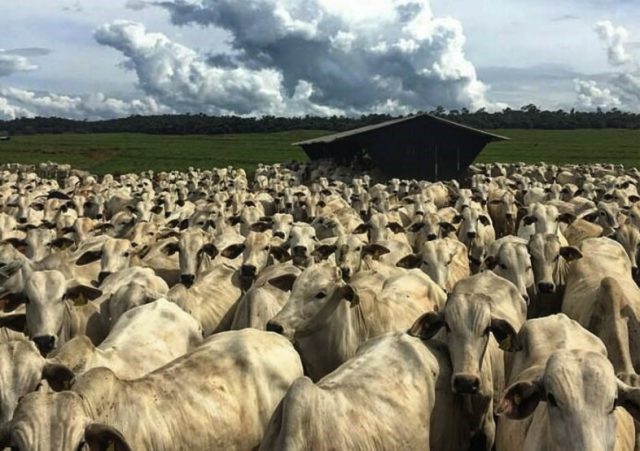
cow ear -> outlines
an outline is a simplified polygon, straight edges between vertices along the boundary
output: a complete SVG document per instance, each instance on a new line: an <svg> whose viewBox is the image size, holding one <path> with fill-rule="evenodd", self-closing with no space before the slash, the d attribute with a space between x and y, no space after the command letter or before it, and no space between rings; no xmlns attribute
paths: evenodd
<svg viewBox="0 0 640 451"><path fill-rule="evenodd" d="M629 412L636 421L640 421L640 388L630 386L618 379L617 381L618 391L618 395L616 405L622 407Z"/></svg>
<svg viewBox="0 0 640 451"><path fill-rule="evenodd" d="M441 328L445 326L444 315L440 312L427 312L418 318L407 332L409 335L420 338L424 340L427 340L433 337Z"/></svg>
<svg viewBox="0 0 640 451"><path fill-rule="evenodd" d="M242 244L234 244L225 248L221 253L222 256L229 259L234 259L238 257L244 250L246 245Z"/></svg>
<svg viewBox="0 0 640 451"><path fill-rule="evenodd" d="M81 266L94 262L101 259L102 255L102 251L87 251L79 257L76 261L76 265Z"/></svg>
<svg viewBox="0 0 640 451"><path fill-rule="evenodd" d="M564 213L560 215L557 217L558 222L564 222L562 223L571 224L574 220L575 222L576 217L574 214L570 213Z"/></svg>
<svg viewBox="0 0 640 451"><path fill-rule="evenodd" d="M315 249L312 253L315 259L316 263L320 261L325 260L332 254L336 251L337 247L334 245L321 245Z"/></svg>
<svg viewBox="0 0 640 451"><path fill-rule="evenodd" d="M286 274L273 278L268 281L269 284L285 292L291 291L292 287L294 283L297 278L297 274Z"/></svg>
<svg viewBox="0 0 640 451"><path fill-rule="evenodd" d="M369 228L369 226L367 223L363 223L359 225L351 232L354 234L362 234L367 232Z"/></svg>
<svg viewBox="0 0 640 451"><path fill-rule="evenodd" d="M250 227L250 230L256 232L264 232L270 229L271 227L270 223L260 221L260 222L253 223Z"/></svg>
<svg viewBox="0 0 640 451"><path fill-rule="evenodd" d="M177 252L179 252L179 243L177 242L171 242L164 246L162 249L163 254L169 256L173 255Z"/></svg>
<svg viewBox="0 0 640 451"><path fill-rule="evenodd" d="M636 202L640 201L640 196L631 194L633 195L628 196L628 201L632 203L636 203Z"/></svg>
<svg viewBox="0 0 640 451"><path fill-rule="evenodd" d="M568 262L579 259L583 257L583 255L579 249L573 246L564 246L560 248L560 255Z"/></svg>
<svg viewBox="0 0 640 451"><path fill-rule="evenodd" d="M424 223L420 222L418 223L412 224L408 229L408 231L413 233L417 232L422 229L425 225Z"/></svg>
<svg viewBox="0 0 640 451"><path fill-rule="evenodd" d="M544 389L538 379L537 380L519 382L509 387L505 392L502 399L495 410L495 414L499 416L505 416L510 419L518 420L526 418L532 414L541 400L543 400L544 394Z"/></svg>
<svg viewBox="0 0 640 451"><path fill-rule="evenodd" d="M0 268L0 280L3 279L5 281L16 273L21 270L24 262L21 260L17 260L11 262Z"/></svg>
<svg viewBox="0 0 640 451"><path fill-rule="evenodd" d="M16 315L11 315L0 317L0 327L4 327L12 330L18 332L24 332L26 329L26 314L14 314Z"/></svg>
<svg viewBox="0 0 640 451"><path fill-rule="evenodd" d="M86 300L95 300L103 294L102 291L96 288L84 285L76 285L68 288L65 295L69 299L80 300L80 304L84 304Z"/></svg>
<svg viewBox="0 0 640 451"><path fill-rule="evenodd" d="M383 255L390 253L390 250L386 247L379 244L366 244L363 248L361 253L362 257L369 255L371 255L374 260L377 260Z"/></svg>
<svg viewBox="0 0 640 451"><path fill-rule="evenodd" d="M2 241L4 243L10 244L17 250L21 253L25 253L27 244L25 240L17 238L9 238Z"/></svg>
<svg viewBox="0 0 640 451"><path fill-rule="evenodd" d="M90 451L105 451L113 449L115 451L132 451L132 449L120 431L111 426L97 423L90 423L85 429L85 440L89 447Z"/></svg>
<svg viewBox="0 0 640 451"><path fill-rule="evenodd" d="M32 203L30 206L33 210L40 211L44 210L44 204L40 203Z"/></svg>
<svg viewBox="0 0 640 451"><path fill-rule="evenodd" d="M454 216L451 221L452 224L460 224L463 220L464 219L462 215L458 214L459 215Z"/></svg>
<svg viewBox="0 0 640 451"><path fill-rule="evenodd" d="M478 219L480 223L487 227L491 225L491 221L490 220L487 216L483 215L480 215Z"/></svg>
<svg viewBox="0 0 640 451"><path fill-rule="evenodd" d="M228 219L229 224L233 226L237 225L238 223L242 222L242 218L239 216L233 216Z"/></svg>
<svg viewBox="0 0 640 451"><path fill-rule="evenodd" d="M339 290L341 297L347 300L351 305L352 308L358 305L360 300L359 296L356 290L351 286L347 284L340 288Z"/></svg>
<svg viewBox="0 0 640 451"><path fill-rule="evenodd" d="M214 258L218 253L218 251L215 245L211 243L206 243L208 244L203 245L199 252L200 253L205 253L210 256L208 257Z"/></svg>
<svg viewBox="0 0 640 451"><path fill-rule="evenodd" d="M152 207L150 211L155 214L159 214L163 211L163 207L158 205L153 207Z"/></svg>
<svg viewBox="0 0 640 451"><path fill-rule="evenodd" d="M53 247L61 249L65 249L75 244L75 243L72 239L65 237L61 237L55 239L50 243Z"/></svg>
<svg viewBox="0 0 640 451"><path fill-rule="evenodd" d="M189 224L189 223L188 219L184 219L178 223L178 226L179 230L184 230L188 228Z"/></svg>
<svg viewBox="0 0 640 451"><path fill-rule="evenodd" d="M405 231L404 227L403 227L399 224L396 222L391 222L386 226L394 233L404 233Z"/></svg>
<svg viewBox="0 0 640 451"><path fill-rule="evenodd" d="M500 349L509 352L516 352L521 349L521 347L518 342L517 333L511 324L505 320L497 318L492 318L490 326L491 331L499 344Z"/></svg>
<svg viewBox="0 0 640 451"><path fill-rule="evenodd" d="M410 254L400 259L396 264L396 266L399 267L408 269L417 268L421 266L422 261L420 256L415 254Z"/></svg>
<svg viewBox="0 0 640 451"><path fill-rule="evenodd" d="M498 261L496 257L491 255L487 257L484 262L485 267L491 270L492 270L498 265Z"/></svg>
<svg viewBox="0 0 640 451"><path fill-rule="evenodd" d="M456 229L453 224L444 221L439 223L440 228L445 232L445 234L451 233L456 231Z"/></svg>
<svg viewBox="0 0 640 451"><path fill-rule="evenodd" d="M42 374L42 379L45 379L49 385L54 391L58 392L70 389L75 379L75 375L71 369L64 365L59 363L48 363L43 367Z"/></svg>
<svg viewBox="0 0 640 451"><path fill-rule="evenodd" d="M272 246L270 250L271 255L278 261L282 263L283 262L287 261L292 258L291 257L287 250L287 249L282 246Z"/></svg>

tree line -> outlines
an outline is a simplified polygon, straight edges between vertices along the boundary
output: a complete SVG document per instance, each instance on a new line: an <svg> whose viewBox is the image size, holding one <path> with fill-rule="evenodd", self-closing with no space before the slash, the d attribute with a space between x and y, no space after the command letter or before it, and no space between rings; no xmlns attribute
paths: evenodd
<svg viewBox="0 0 640 451"><path fill-rule="evenodd" d="M398 118L387 114L373 114L356 117L337 116L325 117L308 116L300 117L284 117L266 116L255 118L232 116L210 116L203 114L181 114L179 115L132 116L125 118L95 121L78 120L50 117L21 118L8 121L0 121L0 134L19 135L47 133L117 133L122 132L160 134L212 134L277 132L295 130L319 130L342 131ZM429 113L473 127L484 129L591 129L613 128L636 129L640 128L640 114L613 109L606 111L599 110L591 112L558 110L554 111L542 110L534 105L526 105L519 109L505 109L499 112L488 112L483 109L473 112L466 109L456 110L449 110L439 107Z"/></svg>

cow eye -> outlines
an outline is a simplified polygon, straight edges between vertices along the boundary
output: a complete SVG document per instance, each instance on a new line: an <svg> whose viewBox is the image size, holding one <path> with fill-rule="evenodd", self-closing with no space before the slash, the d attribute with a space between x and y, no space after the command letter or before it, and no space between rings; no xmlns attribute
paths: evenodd
<svg viewBox="0 0 640 451"><path fill-rule="evenodd" d="M123 255L126 257L127 257L131 254L129 252L125 252Z"/></svg>
<svg viewBox="0 0 640 451"><path fill-rule="evenodd" d="M428 262L423 260L422 263L423 265L428 266L429 265Z"/></svg>
<svg viewBox="0 0 640 451"><path fill-rule="evenodd" d="M550 405L554 407L558 407L557 401L553 395L554 394L548 393L547 396L547 400Z"/></svg>
<svg viewBox="0 0 640 451"><path fill-rule="evenodd" d="M325 298L327 294L323 291L321 291L317 293L315 297L317 299L321 299Z"/></svg>
<svg viewBox="0 0 640 451"><path fill-rule="evenodd" d="M507 266L504 264L500 264L500 266L503 270L507 270Z"/></svg>
<svg viewBox="0 0 640 451"><path fill-rule="evenodd" d="M599 214L602 216L605 216L606 213L603 211L602 210Z"/></svg>

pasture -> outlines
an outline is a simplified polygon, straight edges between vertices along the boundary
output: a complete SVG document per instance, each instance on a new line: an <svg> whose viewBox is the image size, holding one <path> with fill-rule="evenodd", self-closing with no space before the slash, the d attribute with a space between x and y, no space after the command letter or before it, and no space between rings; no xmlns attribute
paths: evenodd
<svg viewBox="0 0 640 451"><path fill-rule="evenodd" d="M47 134L13 137L11 141L0 142L0 162L36 163L49 160L60 163L70 163L73 167L90 170L95 173L141 171L146 169L163 170L183 170L189 167L235 166L253 170L259 162L270 163L292 160L303 160L307 157L299 148L293 147L289 143L325 135L332 132L316 130L304 130L276 133L212 135L154 135L127 133L103 134ZM640 166L640 131L619 129L541 130L523 130L510 129L494 131L512 139L507 142L489 144L478 158L478 162L512 162L521 161L532 163L543 161L549 163L621 163L627 166Z"/></svg>

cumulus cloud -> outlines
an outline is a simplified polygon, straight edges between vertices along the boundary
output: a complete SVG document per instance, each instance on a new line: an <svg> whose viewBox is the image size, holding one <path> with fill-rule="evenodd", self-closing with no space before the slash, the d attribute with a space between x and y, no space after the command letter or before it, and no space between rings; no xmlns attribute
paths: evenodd
<svg viewBox="0 0 640 451"><path fill-rule="evenodd" d="M603 109L618 108L635 111L640 111L640 70L634 58L627 50L629 34L625 27L613 25L610 21L601 21L596 24L595 30L600 39L606 44L607 55L609 64L617 68L619 72L613 76L607 85L597 83L592 80L574 80L575 89L578 95L578 102L581 107L589 109L599 108Z"/></svg>
<svg viewBox="0 0 640 451"><path fill-rule="evenodd" d="M609 21L601 21L596 24L595 30L601 40L605 43L608 56L608 60L611 65L618 66L631 62L632 58L625 48L625 46L628 42L628 31L622 26L615 26Z"/></svg>
<svg viewBox="0 0 640 451"><path fill-rule="evenodd" d="M587 81L578 79L574 79L575 88L578 95L578 103L580 107L588 109L594 109L598 108L603 109L609 109L621 106L622 102L616 95L612 93L610 89L598 86L597 82L592 80Z"/></svg>
<svg viewBox="0 0 640 451"><path fill-rule="evenodd" d="M248 114L254 111L270 111L283 103L283 97L280 89L282 78L278 71L267 68L258 69L215 67L208 65L204 58L191 49L172 41L165 34L148 32L141 23L119 20L98 29L95 34L97 42L117 49L127 57L126 66L132 68L137 74L139 86L145 93L168 105L175 106L177 110L194 111L205 111L217 114L236 112L240 114Z"/></svg>
<svg viewBox="0 0 640 451"><path fill-rule="evenodd" d="M0 77L11 75L15 73L32 71L38 69L38 66L31 62L27 57L13 51L9 51L0 49Z"/></svg>
<svg viewBox="0 0 640 451"><path fill-rule="evenodd" d="M50 116L77 119L100 119L136 115L160 114L173 113L172 109L161 104L151 97L147 97L128 101L109 97L101 93L83 96L73 96L51 93L41 94L25 90L13 88L0 88L0 119L9 120L21 117Z"/></svg>
<svg viewBox="0 0 640 451"><path fill-rule="evenodd" d="M488 101L487 86L478 79L474 66L464 55L465 37L460 22L449 17L435 17L427 0L371 0L366 7L336 0L180 0L153 2L138 0L128 0L129 8L139 9L152 3L169 11L173 23L180 25L195 24L222 28L230 34L231 53L205 57L161 34L148 32L140 23L118 21L104 26L96 32L97 42L118 49L127 59L126 65L135 71L143 92L179 110L194 108L214 113L265 114L289 114L305 105L311 111L340 112L350 114L388 109L390 111L428 109L441 105L447 108L494 109L505 107Z"/></svg>

